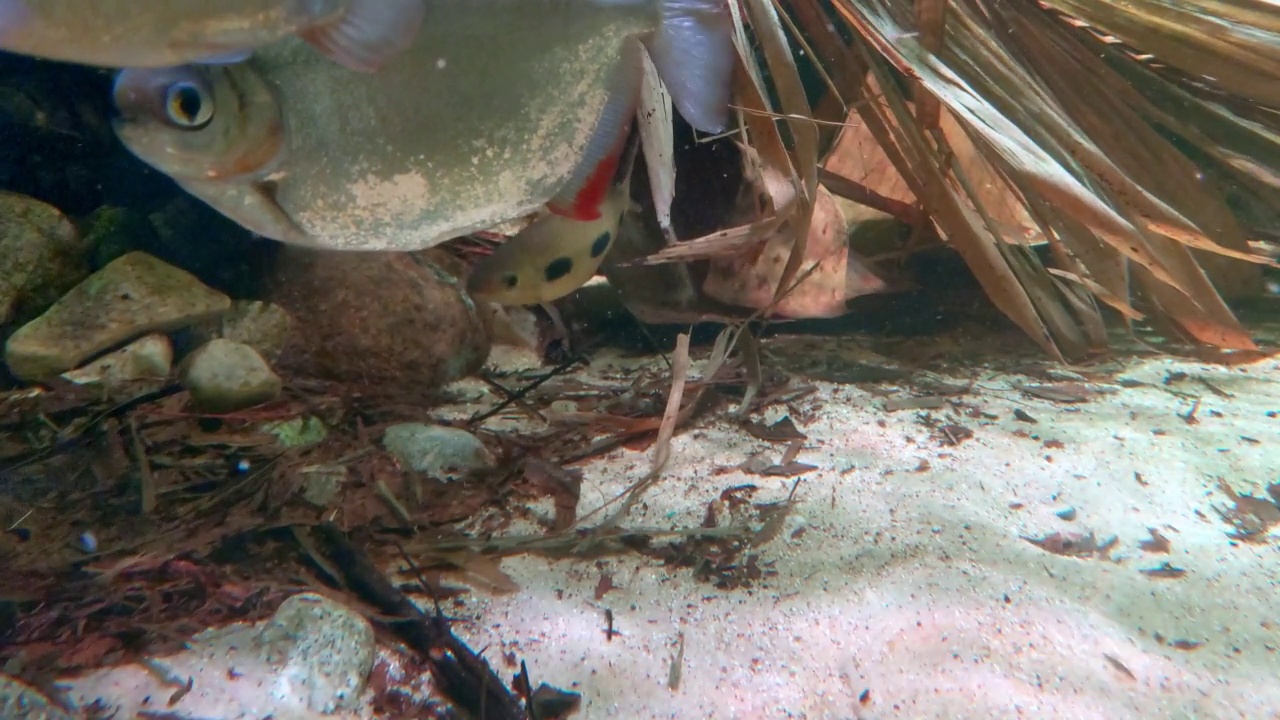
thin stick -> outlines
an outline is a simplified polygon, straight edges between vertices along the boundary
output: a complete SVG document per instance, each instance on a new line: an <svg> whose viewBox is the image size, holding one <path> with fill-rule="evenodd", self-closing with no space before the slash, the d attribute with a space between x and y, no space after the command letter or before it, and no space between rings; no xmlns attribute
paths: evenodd
<svg viewBox="0 0 1280 720"><path fill-rule="evenodd" d="M129 425L133 448L139 464L141 493L141 499L140 510L143 515L148 515L155 511L156 503L156 487L149 459L137 428L136 418L130 416Z"/></svg>

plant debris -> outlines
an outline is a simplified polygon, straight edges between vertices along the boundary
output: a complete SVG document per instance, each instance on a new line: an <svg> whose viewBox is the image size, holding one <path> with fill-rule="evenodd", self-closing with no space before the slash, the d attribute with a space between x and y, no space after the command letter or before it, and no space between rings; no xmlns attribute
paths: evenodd
<svg viewBox="0 0 1280 720"><path fill-rule="evenodd" d="M1056 532L1040 538L1023 536L1024 540L1050 553L1070 557L1089 558L1093 557L1106 559L1108 551L1117 544L1118 538L1114 536L1100 543L1093 532L1083 535L1076 533L1064 533Z"/></svg>
<svg viewBox="0 0 1280 720"><path fill-rule="evenodd" d="M1160 566L1153 568L1140 569L1141 573L1149 577L1164 579L1178 579L1183 577L1187 574L1185 569L1176 567L1167 562L1163 562Z"/></svg>
<svg viewBox="0 0 1280 720"><path fill-rule="evenodd" d="M1171 544L1168 538L1155 528L1147 528L1151 539L1139 541L1139 548L1145 552L1159 554L1168 554L1171 550Z"/></svg>
<svg viewBox="0 0 1280 720"><path fill-rule="evenodd" d="M1117 658L1110 654L1104 653L1104 657L1110 665L1123 675L1130 680L1135 680L1137 679L1133 672L1123 663Z"/></svg>
<svg viewBox="0 0 1280 720"><path fill-rule="evenodd" d="M1025 384L1017 384L1018 389L1030 396L1054 402L1070 404L1087 402L1097 394L1097 390L1085 384L1072 382L1035 385Z"/></svg>
<svg viewBox="0 0 1280 720"><path fill-rule="evenodd" d="M807 436L796 427L790 416L785 416L771 425L754 422L745 422L741 425L749 434L758 439L771 442L792 442L798 440L806 440Z"/></svg>
<svg viewBox="0 0 1280 720"><path fill-rule="evenodd" d="M1280 522L1280 500L1274 501L1246 494L1238 494L1224 479L1219 478L1218 487L1233 503L1232 507L1222 508L1214 505L1215 510L1224 521L1233 527L1233 531L1228 533L1229 538L1246 542L1262 543L1272 541L1269 531ZM1267 491L1274 498L1276 493L1270 486Z"/></svg>

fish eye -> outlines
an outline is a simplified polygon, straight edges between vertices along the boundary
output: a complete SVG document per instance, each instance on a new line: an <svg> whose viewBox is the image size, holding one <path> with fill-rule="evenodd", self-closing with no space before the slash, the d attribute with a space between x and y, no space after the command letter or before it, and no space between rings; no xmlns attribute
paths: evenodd
<svg viewBox="0 0 1280 720"><path fill-rule="evenodd" d="M508 274L503 276L502 280L507 289L514 289L518 284L518 276L515 274Z"/></svg>
<svg viewBox="0 0 1280 720"><path fill-rule="evenodd" d="M209 95L202 86L190 81L179 81L165 89L165 109L168 119L179 127L196 130L203 128L213 119L213 104Z"/></svg>

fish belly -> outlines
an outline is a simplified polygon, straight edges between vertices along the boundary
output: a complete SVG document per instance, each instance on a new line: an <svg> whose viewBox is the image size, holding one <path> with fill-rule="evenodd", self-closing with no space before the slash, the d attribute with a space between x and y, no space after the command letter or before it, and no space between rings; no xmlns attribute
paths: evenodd
<svg viewBox="0 0 1280 720"><path fill-rule="evenodd" d="M620 10L592 2L459 2L434 5L414 46L373 75L357 75L319 57L297 41L287 40L265 49L252 61L279 90L289 140L277 187L277 201L320 248L374 250L409 250L429 247L456 236L498 225L538 209L562 187L579 162L610 91L609 83L626 38L653 30L657 22L649 8Z"/></svg>

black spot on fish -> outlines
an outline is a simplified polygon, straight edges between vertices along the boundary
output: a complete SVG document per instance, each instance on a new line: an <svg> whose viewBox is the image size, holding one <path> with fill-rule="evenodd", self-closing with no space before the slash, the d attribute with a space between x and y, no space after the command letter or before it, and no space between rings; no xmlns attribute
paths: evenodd
<svg viewBox="0 0 1280 720"><path fill-rule="evenodd" d="M553 282L566 276L573 268L574 264L571 258L561 257L555 259L548 263L544 269L545 278L547 282Z"/></svg>
<svg viewBox="0 0 1280 720"><path fill-rule="evenodd" d="M515 274L508 274L502 277L503 282L507 289L514 289L518 284L518 276Z"/></svg>
<svg viewBox="0 0 1280 720"><path fill-rule="evenodd" d="M612 239L610 231L606 231L601 234L593 241L590 252L590 256L594 259L602 256L608 248Z"/></svg>

